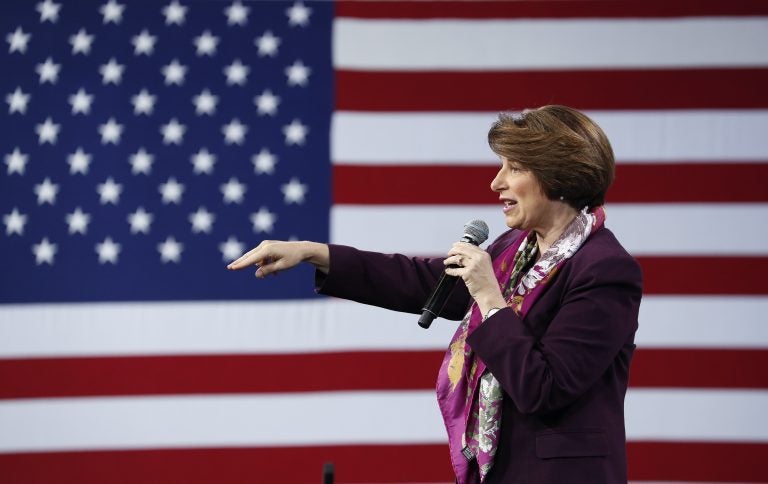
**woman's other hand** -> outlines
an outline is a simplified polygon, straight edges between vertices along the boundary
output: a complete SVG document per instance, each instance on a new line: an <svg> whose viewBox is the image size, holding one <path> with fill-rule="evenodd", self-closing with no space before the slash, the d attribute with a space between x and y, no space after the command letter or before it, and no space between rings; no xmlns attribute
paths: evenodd
<svg viewBox="0 0 768 484"><path fill-rule="evenodd" d="M269 275L292 268L302 262L308 262L315 266L317 270L327 274L329 270L329 250L326 244L304 241L284 241L264 240L256 247L228 265L226 269L239 270L253 265L258 266L255 276L261 279Z"/></svg>
<svg viewBox="0 0 768 484"><path fill-rule="evenodd" d="M471 296L477 303L482 314L486 314L491 308L502 308L507 305L495 276L490 255L483 249L465 242L458 242L453 245L444 262L446 274L462 278ZM453 265L459 267L449 267Z"/></svg>

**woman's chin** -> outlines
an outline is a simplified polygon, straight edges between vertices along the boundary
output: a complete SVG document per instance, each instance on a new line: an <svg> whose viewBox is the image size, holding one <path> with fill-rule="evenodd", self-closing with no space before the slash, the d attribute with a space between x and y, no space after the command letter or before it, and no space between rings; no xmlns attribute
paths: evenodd
<svg viewBox="0 0 768 484"><path fill-rule="evenodd" d="M505 219L505 222L508 228L513 229L521 229L520 224L520 220L514 217L507 216Z"/></svg>

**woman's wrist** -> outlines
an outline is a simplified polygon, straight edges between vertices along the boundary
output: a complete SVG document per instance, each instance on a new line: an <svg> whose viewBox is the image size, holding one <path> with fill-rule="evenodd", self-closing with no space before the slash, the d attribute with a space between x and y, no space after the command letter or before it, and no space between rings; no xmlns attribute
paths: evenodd
<svg viewBox="0 0 768 484"><path fill-rule="evenodd" d="M313 265L318 270L326 274L329 272L330 257L329 252L329 248L327 244L315 242L306 241L302 242L305 246L304 255L303 260Z"/></svg>
<svg viewBox="0 0 768 484"><path fill-rule="evenodd" d="M497 294L485 295L476 299L476 302L480 311L484 318L491 309L498 309L506 307L506 302L500 292Z"/></svg>

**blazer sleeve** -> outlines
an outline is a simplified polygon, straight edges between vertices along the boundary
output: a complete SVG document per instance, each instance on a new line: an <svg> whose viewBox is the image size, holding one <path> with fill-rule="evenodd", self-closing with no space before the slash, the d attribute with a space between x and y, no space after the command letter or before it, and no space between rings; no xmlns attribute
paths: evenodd
<svg viewBox="0 0 768 484"><path fill-rule="evenodd" d="M568 282L559 307L545 332L536 336L535 332L509 308L502 309L482 323L467 339L472 348L485 363L521 413L546 413L566 406L581 396L604 374L637 327L637 318L642 289L640 267L634 259L626 255L605 257L580 270Z"/></svg>
<svg viewBox="0 0 768 484"><path fill-rule="evenodd" d="M330 268L327 275L316 271L315 280L316 291L320 293L402 312L419 313L435 286L444 269L443 259L412 257L399 254L384 254L360 250L347 246L330 244ZM440 317L448 319L459 320L464 316L469 300L469 294L463 282L459 279Z"/></svg>

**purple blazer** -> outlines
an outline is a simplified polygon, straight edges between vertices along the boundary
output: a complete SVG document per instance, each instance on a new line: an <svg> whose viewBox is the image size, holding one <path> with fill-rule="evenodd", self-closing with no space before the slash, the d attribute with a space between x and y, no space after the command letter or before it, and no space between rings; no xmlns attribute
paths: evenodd
<svg viewBox="0 0 768 484"><path fill-rule="evenodd" d="M484 322L468 337L467 342L499 381L504 391L501 431L495 462L485 482L518 484L614 484L627 482L624 405L641 295L641 271L637 262L624 250L610 230L603 228L593 234L563 267L522 321L510 308L502 309ZM388 255L363 251L333 244L330 248L330 270L327 276L318 273L316 284L321 293L400 311L419 313L443 270L442 259L413 258L398 254ZM460 321L472 300L460 280L441 316ZM514 241L520 231L509 230L487 248L494 258Z"/></svg>

